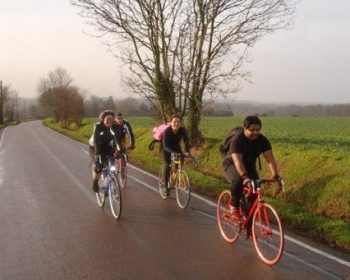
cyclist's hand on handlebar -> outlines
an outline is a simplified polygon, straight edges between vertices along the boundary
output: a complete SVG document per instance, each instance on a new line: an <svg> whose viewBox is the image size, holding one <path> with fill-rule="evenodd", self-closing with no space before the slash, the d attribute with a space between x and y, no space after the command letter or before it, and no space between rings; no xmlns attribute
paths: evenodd
<svg viewBox="0 0 350 280"><path fill-rule="evenodd" d="M280 175L276 174L273 176L273 180L277 182L280 187L283 187L284 185L284 181L282 177Z"/></svg>
<svg viewBox="0 0 350 280"><path fill-rule="evenodd" d="M171 157L173 160L177 160L182 157L182 154L181 153L173 152L171 153Z"/></svg>
<svg viewBox="0 0 350 280"><path fill-rule="evenodd" d="M253 179L249 178L245 173L242 177L243 185L250 186L252 186L253 185L252 180Z"/></svg>

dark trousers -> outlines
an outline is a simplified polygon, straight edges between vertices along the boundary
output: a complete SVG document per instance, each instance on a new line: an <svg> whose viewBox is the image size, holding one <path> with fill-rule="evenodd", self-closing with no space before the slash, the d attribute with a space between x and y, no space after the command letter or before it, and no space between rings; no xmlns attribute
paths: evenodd
<svg viewBox="0 0 350 280"><path fill-rule="evenodd" d="M234 166L235 165L229 165L225 171L225 177L227 181L231 183L231 195L233 199L233 206L235 207L239 207L240 205L240 199L242 195L243 191L243 181L241 177L236 170ZM247 171L248 175L249 178L255 180L259 178L256 170L249 170L251 171Z"/></svg>
<svg viewBox="0 0 350 280"><path fill-rule="evenodd" d="M167 187L168 185L169 178L171 169L171 154L162 150L161 149L161 153L163 162L163 178L164 186Z"/></svg>

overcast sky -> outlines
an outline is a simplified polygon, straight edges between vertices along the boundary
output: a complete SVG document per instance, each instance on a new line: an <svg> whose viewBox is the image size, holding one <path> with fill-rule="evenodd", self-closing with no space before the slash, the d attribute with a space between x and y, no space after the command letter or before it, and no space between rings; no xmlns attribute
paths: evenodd
<svg viewBox="0 0 350 280"><path fill-rule="evenodd" d="M251 62L244 67L251 71L253 84L242 83L242 90L235 96L239 100L251 100L263 102L275 102L350 103L350 0L302 0L297 9L293 30L281 30L260 40L250 52ZM66 0L0 0L0 78L4 84L9 84L23 97L37 96L37 87L39 80L47 75L48 71L60 66L68 70L74 79L75 84L93 94L101 96L122 95L126 96L120 82L121 71L118 62L101 42L101 40L87 35L83 32L88 30L82 18L77 15L78 10Z"/></svg>

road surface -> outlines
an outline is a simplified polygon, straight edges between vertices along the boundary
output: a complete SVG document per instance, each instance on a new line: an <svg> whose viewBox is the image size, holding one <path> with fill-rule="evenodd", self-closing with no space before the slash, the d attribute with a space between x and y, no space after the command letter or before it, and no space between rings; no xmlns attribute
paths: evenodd
<svg viewBox="0 0 350 280"><path fill-rule="evenodd" d="M307 240L288 234L286 243L285 254L277 265L270 267L262 263L256 253L252 242L241 237L234 245L227 244L221 237L216 223L214 202L196 195L192 197L189 207L185 210L179 209L173 196L167 200L161 199L157 191L156 177L136 167L130 165L128 186L123 192L123 207L121 220L117 221L113 219L107 202L104 209L99 208L91 188L91 180L88 166L89 162L86 146L57 133L41 125L38 120L9 127L0 131L0 279L350 279L350 261L349 256L336 252Z"/></svg>

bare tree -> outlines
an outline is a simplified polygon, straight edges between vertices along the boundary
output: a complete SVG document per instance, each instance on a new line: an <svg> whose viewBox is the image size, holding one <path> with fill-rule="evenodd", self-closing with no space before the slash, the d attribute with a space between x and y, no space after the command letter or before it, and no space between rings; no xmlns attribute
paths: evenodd
<svg viewBox="0 0 350 280"><path fill-rule="evenodd" d="M7 116L9 115L5 113L7 113L9 108L9 104L8 104L11 98L11 95L15 93L14 90L12 90L10 85L3 85L2 81L0 81L0 124L3 124L4 122L4 116L7 115Z"/></svg>
<svg viewBox="0 0 350 280"><path fill-rule="evenodd" d="M56 122L61 121L66 128L70 122L75 122L79 125L84 114L84 106L83 97L80 91L76 86L72 85L73 80L65 69L58 67L54 71L50 71L47 78L43 78L39 83L38 90L40 94L38 100L46 112L53 116Z"/></svg>
<svg viewBox="0 0 350 280"><path fill-rule="evenodd" d="M226 95L237 91L239 79L247 77L248 73L243 72L241 67L245 61L248 49L262 36L285 27L290 24L297 0L146 0L71 0L73 4L81 8L81 15L87 17L102 35L108 35L118 47L120 59L127 64L132 75L125 78L126 84L135 92L148 99L154 108L160 108L160 116L164 119L176 110L183 116L188 110L189 116L188 120L190 135L193 143L198 144L202 141L199 127L202 111L202 102L205 94L217 94Z"/></svg>

